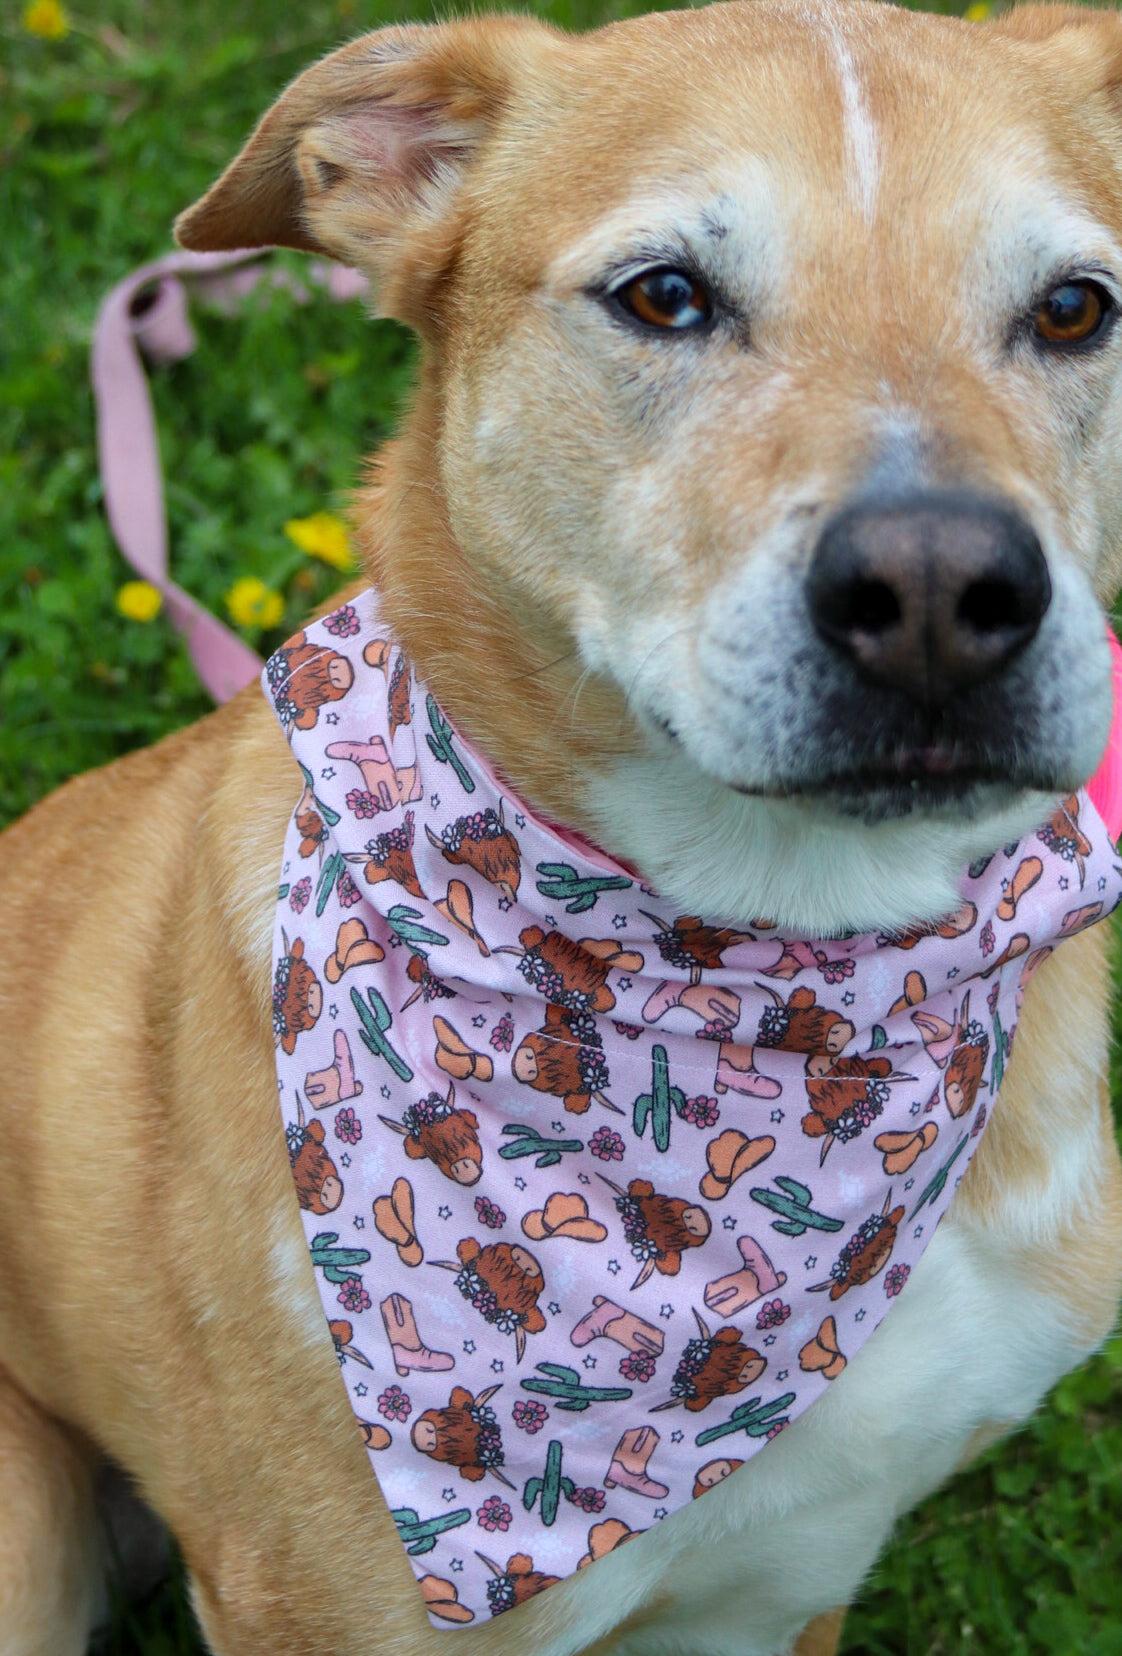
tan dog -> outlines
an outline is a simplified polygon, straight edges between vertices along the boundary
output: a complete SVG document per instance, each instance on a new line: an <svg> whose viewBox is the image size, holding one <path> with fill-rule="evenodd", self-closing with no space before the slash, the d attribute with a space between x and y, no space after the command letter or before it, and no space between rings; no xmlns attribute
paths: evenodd
<svg viewBox="0 0 1122 1656"><path fill-rule="evenodd" d="M633 862L687 914L767 915L817 934L946 916L965 861L1029 830L1096 766L1110 716L1102 611L1122 582L1122 24L1107 14L1032 7L982 28L872 5L763 1L646 17L574 39L526 20L490 18L368 35L311 69L286 92L225 176L179 225L190 248L282 243L336 255L371 272L382 311L414 325L425 341L421 386L401 437L380 456L359 510L365 562L399 638L445 707L530 802ZM822 1399L761 1454L665 1524L627 1541L509 1617L447 1634L432 1631L337 1376L299 1220L279 1124L269 1019L270 939L281 843L301 782L265 700L253 689L191 730L67 786L4 836L0 885L5 943L0 1378L0 1647L7 1656L80 1656L104 1594L90 1483L99 1454L123 1465L180 1541L204 1632L220 1656L440 1653L629 1656L823 1656L895 1517L1035 1403L1111 1327L1122 1259L1122 1190L1105 1101L1107 977L1100 931L1061 947L1032 983L1000 1111L902 1303ZM428 1577L424 1596L461 1622L454 1584ZM941 738L916 736L918 704L946 715ZM979 596L979 542L1000 576Z"/></svg>

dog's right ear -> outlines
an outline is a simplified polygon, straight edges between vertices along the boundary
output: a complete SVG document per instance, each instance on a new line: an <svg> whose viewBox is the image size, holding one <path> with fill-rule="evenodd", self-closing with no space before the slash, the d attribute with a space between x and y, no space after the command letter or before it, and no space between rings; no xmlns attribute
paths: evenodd
<svg viewBox="0 0 1122 1656"><path fill-rule="evenodd" d="M545 55L562 50L563 35L532 19L492 16L442 24L393 27L370 34L331 54L300 75L267 113L238 156L205 195L176 220L179 244L196 252L284 245L329 256L364 269L373 279L378 311L415 323L426 314L425 294L453 253L459 219L460 186L519 83Z"/></svg>

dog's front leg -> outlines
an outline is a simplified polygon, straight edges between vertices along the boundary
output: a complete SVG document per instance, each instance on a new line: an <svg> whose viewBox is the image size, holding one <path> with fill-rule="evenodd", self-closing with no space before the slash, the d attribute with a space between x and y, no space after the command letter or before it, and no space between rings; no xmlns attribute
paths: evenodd
<svg viewBox="0 0 1122 1656"><path fill-rule="evenodd" d="M64 1427L46 1415L0 1370L0 1613L0 1650L7 1656L84 1656L90 1632L104 1608L105 1592L93 1498L92 1459Z"/></svg>

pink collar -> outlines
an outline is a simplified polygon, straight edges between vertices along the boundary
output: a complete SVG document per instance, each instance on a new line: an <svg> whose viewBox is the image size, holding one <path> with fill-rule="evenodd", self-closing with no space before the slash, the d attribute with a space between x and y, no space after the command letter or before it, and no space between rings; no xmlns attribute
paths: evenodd
<svg viewBox="0 0 1122 1656"><path fill-rule="evenodd" d="M970 868L958 913L923 935L813 940L675 914L630 871L540 820L503 786L415 678L367 592L290 640L266 665L265 684L306 779L286 840L276 931L273 1006L282 1112L297 1192L342 1378L435 1625L463 1625L510 1608L665 1517L732 1472L825 1392L897 1299L960 1181L998 1096L1026 978L1059 941L1113 910L1122 888L1109 837L1087 796L1072 797L1037 833ZM1104 806L1117 810L1122 759L1113 741Z"/></svg>

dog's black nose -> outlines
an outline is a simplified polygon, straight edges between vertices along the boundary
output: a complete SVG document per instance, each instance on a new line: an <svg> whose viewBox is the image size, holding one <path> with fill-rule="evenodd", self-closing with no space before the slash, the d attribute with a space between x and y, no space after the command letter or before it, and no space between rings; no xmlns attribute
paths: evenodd
<svg viewBox="0 0 1122 1656"><path fill-rule="evenodd" d="M867 498L844 509L827 524L814 551L807 579L808 602L816 631L836 649L852 659L866 677L898 689L927 706L942 704L957 692L1001 670L1035 635L1051 600L1051 583L1041 545L1027 521L1011 506L962 493L925 491L902 497Z"/></svg>

